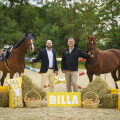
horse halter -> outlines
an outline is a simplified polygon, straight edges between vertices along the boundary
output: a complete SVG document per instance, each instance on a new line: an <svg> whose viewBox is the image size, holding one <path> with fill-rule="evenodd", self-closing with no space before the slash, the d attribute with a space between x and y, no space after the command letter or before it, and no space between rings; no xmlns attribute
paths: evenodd
<svg viewBox="0 0 120 120"><path fill-rule="evenodd" d="M95 48L91 47L90 49L88 46L88 42L87 45L87 49L90 50L94 50L95 52L96 46Z"/></svg>
<svg viewBox="0 0 120 120"><path fill-rule="evenodd" d="M32 45L33 44L34 44L32 40L33 40L33 37L25 37L25 41L28 46L28 47ZM27 41L28 41L31 40L31 43L29 45Z"/></svg>

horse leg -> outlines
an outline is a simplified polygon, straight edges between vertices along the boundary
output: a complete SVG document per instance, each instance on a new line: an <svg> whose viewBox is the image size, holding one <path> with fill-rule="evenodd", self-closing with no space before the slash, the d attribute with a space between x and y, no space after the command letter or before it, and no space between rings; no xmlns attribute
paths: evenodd
<svg viewBox="0 0 120 120"><path fill-rule="evenodd" d="M118 79L116 73L117 69L115 69L115 70L111 72L112 77L114 80L114 82L118 81ZM115 84L116 88L118 88L116 82Z"/></svg>
<svg viewBox="0 0 120 120"><path fill-rule="evenodd" d="M120 65L118 68L118 80L120 80Z"/></svg>
<svg viewBox="0 0 120 120"><path fill-rule="evenodd" d="M6 79L7 73L3 73L1 80L1 86L3 86L4 82L5 77Z"/></svg>
<svg viewBox="0 0 120 120"><path fill-rule="evenodd" d="M88 77L90 82L92 82L93 78L93 74L91 74L87 73Z"/></svg>
<svg viewBox="0 0 120 120"><path fill-rule="evenodd" d="M20 71L19 74L19 78L21 74L21 73Z"/></svg>
<svg viewBox="0 0 120 120"><path fill-rule="evenodd" d="M12 73L11 71L10 75L10 79L13 79L15 73Z"/></svg>

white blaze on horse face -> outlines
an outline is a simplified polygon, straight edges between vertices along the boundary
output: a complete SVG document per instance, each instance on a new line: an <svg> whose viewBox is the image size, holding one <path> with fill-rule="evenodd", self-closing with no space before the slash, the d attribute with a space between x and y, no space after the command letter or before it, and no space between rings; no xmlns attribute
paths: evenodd
<svg viewBox="0 0 120 120"><path fill-rule="evenodd" d="M33 52L34 52L34 48L33 39L31 40L31 44L30 51Z"/></svg>

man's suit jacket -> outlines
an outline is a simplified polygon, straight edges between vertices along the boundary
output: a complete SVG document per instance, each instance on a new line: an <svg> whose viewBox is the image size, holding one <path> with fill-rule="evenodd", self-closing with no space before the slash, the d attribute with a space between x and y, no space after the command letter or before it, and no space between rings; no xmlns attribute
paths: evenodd
<svg viewBox="0 0 120 120"><path fill-rule="evenodd" d="M46 73L48 71L49 65L49 61L47 51L45 47L44 49L42 49L37 57L37 59L36 57L33 61L33 64L35 62L39 62L37 61L41 60L41 65L40 72L42 73ZM53 66L54 72L57 71L58 71L57 61L56 60L56 51L52 49L53 55Z"/></svg>

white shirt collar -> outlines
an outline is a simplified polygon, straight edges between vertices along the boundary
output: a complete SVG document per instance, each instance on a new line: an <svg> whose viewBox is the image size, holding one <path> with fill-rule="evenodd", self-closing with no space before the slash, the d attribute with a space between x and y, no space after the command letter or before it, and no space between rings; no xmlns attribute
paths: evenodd
<svg viewBox="0 0 120 120"><path fill-rule="evenodd" d="M72 49L68 49L72 51L74 48L74 46Z"/></svg>
<svg viewBox="0 0 120 120"><path fill-rule="evenodd" d="M74 47L71 49L69 49L69 53L71 53L74 48Z"/></svg>

